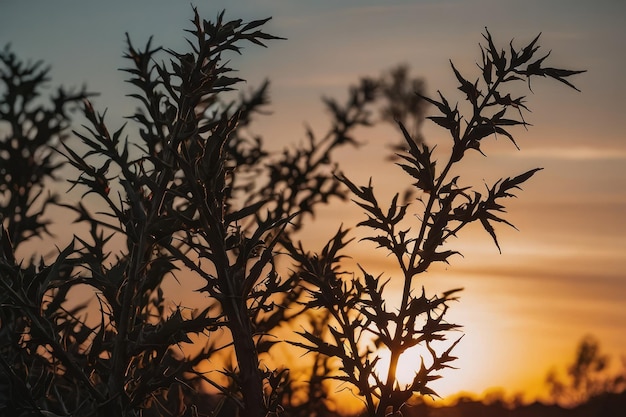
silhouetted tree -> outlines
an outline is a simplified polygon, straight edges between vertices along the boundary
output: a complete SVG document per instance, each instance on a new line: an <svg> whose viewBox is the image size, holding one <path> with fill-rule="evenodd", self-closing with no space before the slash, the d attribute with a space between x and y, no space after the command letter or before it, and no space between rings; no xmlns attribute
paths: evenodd
<svg viewBox="0 0 626 417"><path fill-rule="evenodd" d="M609 371L610 359L608 355L601 353L600 344L595 337L588 335L579 342L573 362L567 367L565 375L559 375L555 370L549 371L546 381L550 390L551 399L560 405L572 406L584 403L595 397L608 393L618 393L626 390L626 362L621 371L613 375Z"/></svg>

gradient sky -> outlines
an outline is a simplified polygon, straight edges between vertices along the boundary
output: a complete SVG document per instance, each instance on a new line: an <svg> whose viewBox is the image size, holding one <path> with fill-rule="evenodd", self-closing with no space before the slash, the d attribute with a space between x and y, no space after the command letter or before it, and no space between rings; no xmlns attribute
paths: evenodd
<svg viewBox="0 0 626 417"><path fill-rule="evenodd" d="M344 98L347 85L362 76L375 75L397 63L409 63L414 74L425 78L428 94L440 90L457 100L449 58L472 80L480 52L478 47L485 25L502 47L513 37L519 47L542 31L540 44L545 52L552 49L552 66L588 70L572 80L582 90L580 94L559 83L536 80L527 102L533 112L525 119L535 126L515 133L521 152L504 142L486 150L490 158L474 157L467 168L486 182L539 166L544 168L509 205L509 218L520 231L500 229L501 256L485 234L470 232L451 243L464 254L445 270L431 272L423 283L430 292L465 286L461 301L451 309L451 318L464 325L466 334L459 348L459 370L449 372L437 385L443 395L462 390L477 392L499 385L509 392L525 390L539 394L548 368L570 362L577 342L587 333L597 335L604 350L617 358L626 352L626 130L624 119L626 88L625 76L626 1L531 0L347 1L207 1L197 5L203 18L212 18L225 7L229 18L255 19L273 16L265 30L289 40L271 42L268 49L250 46L232 63L252 87L268 76L272 81L272 116L258 122L257 128L276 149L304 138L303 124L307 121L321 134L327 123L319 98L323 95ZM123 96L130 91L121 72L125 30L140 45L153 33L155 43L175 48L183 45L182 32L191 16L190 2L169 0L99 1L46 1L0 0L0 44L9 43L22 58L41 59L52 65L53 85L86 85L101 95L93 101L100 110L108 106L109 119L116 128L135 106ZM341 155L347 175L363 183L373 174L376 190L388 196L402 172L380 158L387 143L397 141L392 131L375 130L362 133L367 146ZM343 222L349 224L363 218L358 210L344 204L325 209L316 220L329 227L307 237L317 245ZM424 128L429 144L444 138L442 133L429 124ZM385 259L371 261L372 267L386 272Z"/></svg>

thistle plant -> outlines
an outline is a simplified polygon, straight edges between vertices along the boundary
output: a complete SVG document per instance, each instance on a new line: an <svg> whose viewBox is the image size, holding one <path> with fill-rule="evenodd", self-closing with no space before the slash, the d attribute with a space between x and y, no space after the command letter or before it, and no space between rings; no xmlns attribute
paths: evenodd
<svg viewBox="0 0 626 417"><path fill-rule="evenodd" d="M249 136L244 129L267 100L268 83L232 102L223 97L241 82L225 64L223 54L240 52L242 41L260 45L279 38L259 30L269 19L248 22L224 20L224 12L213 22L201 19L195 10L186 53L147 45L139 49L127 38L128 81L137 91L129 95L140 105L130 119L139 134L129 139L126 125L113 130L103 116L85 99L83 113L89 124L73 132L81 146L60 143L55 149L77 175L68 179L72 189L83 192L81 200L54 203L76 214L77 232L73 240L50 261L23 269L10 234L3 234L2 284L3 292L3 329L12 334L11 312L24 313L16 336L2 345L16 353L3 367L10 412L86 415L139 415L144 410L175 415L194 415L201 382L207 383L230 399L244 416L262 416L281 408L276 391L284 381L284 370L267 370L261 360L275 341L267 336L299 310L285 309L299 293L293 276L283 278L275 271L275 247L302 223L298 216L314 213L315 207L343 194L332 174L332 154L336 148L354 143L349 133L363 122L362 107L373 98L355 92L345 108L330 99L326 102L336 120L327 136L319 139L309 132L307 143L274 156L267 153L260 138ZM206 295L206 306L173 305L162 285L171 275L185 284L190 274L204 283L196 290ZM202 372L199 364L212 358L216 351L230 351L234 365L226 363L220 371L228 382ZM93 295L91 302L69 308L73 289ZM4 141L11 146L25 146L16 130ZM199 353L189 354L193 338L207 344ZM16 219L9 219L7 230L16 230ZM38 390L28 390L36 378ZM87 320L95 309L97 320ZM24 121L17 115L15 127Z"/></svg>
<svg viewBox="0 0 626 417"><path fill-rule="evenodd" d="M339 369L327 376L354 388L355 395L363 401L368 416L380 416L400 412L413 396L437 395L430 382L439 378L441 370L451 367L455 358L451 352L462 338L448 339L462 326L447 322L445 317L451 302L457 300L460 289L452 289L439 295L428 296L418 278L435 263L447 263L458 252L449 248L449 241L470 224L479 222L500 251L494 225L498 223L514 226L502 216L505 211L504 200L515 196L515 192L541 168L536 168L512 177L502 178L479 192L476 186L459 184L459 177L449 174L470 152L483 152L484 139L494 136L506 137L517 148L510 127L528 126L523 113L528 110L524 96L514 96L506 89L509 84L527 82L530 90L532 77L548 77L575 88L566 78L584 72L545 67L544 63L549 53L537 59L539 36L519 50L511 42L507 50L497 48L487 29L483 35L486 45L481 45L482 57L479 77L473 82L464 77L451 62L451 67L469 109L465 113L439 92L437 99L419 95L436 108L437 114L426 117L448 132L452 147L445 157L436 159L432 148L408 131L402 122L398 122L409 150L398 154L398 165L411 179L417 195L417 222L409 216L411 202L400 202L400 192L395 194L387 208L377 200L372 183L361 187L340 174L338 179L350 189L354 202L364 210L367 217L356 226L366 230L363 241L373 242L377 249L387 253L394 260L398 273L386 272L394 278L372 275L363 267L352 273L344 270L342 249L348 244L347 230L340 229L319 254L306 251L301 244L289 246L309 298L304 301L307 308L323 310L330 318L327 335L305 330L298 332L302 339L291 341L295 346L339 360ZM411 383L404 385L399 384L396 377L399 357L413 346L423 346L422 354L413 360L420 364ZM402 290L399 304L391 304L387 285L391 279L401 279ZM390 364L386 375L378 375L377 365L382 348L391 352ZM438 347L448 340L446 348Z"/></svg>

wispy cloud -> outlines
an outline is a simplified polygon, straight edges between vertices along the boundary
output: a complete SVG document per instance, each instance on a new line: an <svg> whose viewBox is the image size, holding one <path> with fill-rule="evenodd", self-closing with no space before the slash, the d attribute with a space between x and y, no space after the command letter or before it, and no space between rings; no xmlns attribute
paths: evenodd
<svg viewBox="0 0 626 417"><path fill-rule="evenodd" d="M513 152L504 151L500 153L520 158L545 159L572 160L626 160L626 149L620 148L599 147L579 146L573 146L569 147L546 147L524 148L522 152L511 151Z"/></svg>

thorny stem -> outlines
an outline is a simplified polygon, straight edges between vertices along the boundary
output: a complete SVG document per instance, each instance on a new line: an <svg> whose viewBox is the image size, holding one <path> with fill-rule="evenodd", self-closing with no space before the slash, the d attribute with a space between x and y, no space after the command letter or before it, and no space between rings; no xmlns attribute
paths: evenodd
<svg viewBox="0 0 626 417"><path fill-rule="evenodd" d="M145 220L145 223L140 225L139 241L135 247L135 252L131 255L132 263L130 267L127 284L123 290L120 320L112 358L112 367L113 371L109 380L109 389L113 392L119 391L125 398L124 379L128 335L131 318L132 302L136 292L136 286L139 279L138 275L145 250L146 243L145 226L153 223L160 214L165 195L168 190L167 184L171 181L173 174L172 169L163 169L159 177L155 191L154 202L158 204L151 205L149 214ZM184 96L180 106L183 110L184 117L178 119L170 137L170 141L176 144L182 128L193 110L189 103L188 97ZM171 145L164 145L163 150L164 165L169 165L173 163L175 147Z"/></svg>
<svg viewBox="0 0 626 417"><path fill-rule="evenodd" d="M370 415L372 415L376 409L373 397L373 393L368 389L364 389L359 385L362 394L365 398L366 402L366 406L368 410ZM341 315L340 317L336 310L331 310L334 317L339 323L344 323L347 325L351 321L346 311L342 308L340 308ZM356 338L349 337L345 339L347 339L354 357L358 356L358 347ZM360 372L359 377L359 381L362 377ZM358 371L362 372L362 370Z"/></svg>
<svg viewBox="0 0 626 417"><path fill-rule="evenodd" d="M423 257L416 264L417 258L421 252L420 248L424 240L426 231L428 226L428 222L432 215L433 204L439 199L439 191L450 170L455 162L451 153L446 165L437 179L435 186L430 194L425 210L418 237L415 241L413 250L408 265L405 265L401 257L398 256L399 263L404 273L405 278L400 308L398 316L401 319L396 328L393 340L397 341L401 340L403 331L402 320L406 311L407 310L414 277L425 271L429 264L428 260L423 264ZM477 122L480 115L483 110L501 82L511 70L510 67L500 75L489 88L480 105L474 108L473 115L459 142L466 147L467 136ZM399 358L403 351L402 349L392 349L390 361L385 388L391 394L395 382L397 369ZM377 415L384 416L386 407L379 407Z"/></svg>
<svg viewBox="0 0 626 417"><path fill-rule="evenodd" d="M253 332L249 319L246 314L245 301L246 294L242 294L241 286L237 284L239 279L243 280L246 272L245 265L233 270L230 267L228 256L224 249L224 231L222 225L213 213L221 213L221 207L209 207L204 200L199 208L204 215L199 216L203 227L207 232L205 236L212 254L211 259L215 266L217 273L219 286L223 293L218 299L228 319L227 325L231 332L236 356L240 371L244 407L242 411L245 417L262 417L265 413L263 394L263 382L258 369L259 361L253 338ZM199 201L202 194L198 181L190 181L193 193ZM183 164L186 175L192 175L190 166Z"/></svg>
<svg viewBox="0 0 626 417"><path fill-rule="evenodd" d="M132 262L130 268L126 286L123 293L120 320L113 355L113 369L109 383L109 388L111 392L120 391L121 397L125 402L125 386L124 379L128 334L130 327L133 299L136 294L136 287L139 280L139 271L143 262L146 244L145 239L145 224L141 224L139 240L131 254L131 258Z"/></svg>

